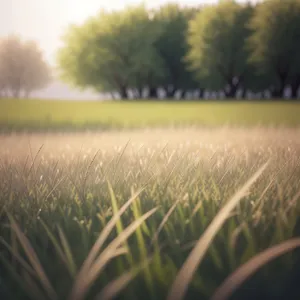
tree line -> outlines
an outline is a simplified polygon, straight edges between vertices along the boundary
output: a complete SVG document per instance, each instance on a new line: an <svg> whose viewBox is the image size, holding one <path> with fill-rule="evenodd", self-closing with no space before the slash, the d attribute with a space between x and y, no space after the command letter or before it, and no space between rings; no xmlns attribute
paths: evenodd
<svg viewBox="0 0 300 300"><path fill-rule="evenodd" d="M267 0L254 4L248 3L244 4L229 0L215 4L192 7L182 7L175 3L169 3L156 9L148 9L143 5L132 6L120 11L109 12L103 11L87 20L80 26L71 26L63 37L64 45L59 51L57 58L63 80L81 88L90 87L99 92L117 93L121 99L136 98L157 98L161 96L171 99L175 97L184 99L188 96L201 99L205 91L209 90L227 98L245 97L249 91L260 93L261 97L283 98L286 87L291 87L291 98L297 98L300 84L300 0Z"/></svg>
<svg viewBox="0 0 300 300"><path fill-rule="evenodd" d="M87 19L82 25L71 25L62 37L63 46L57 52L57 62L61 80L80 89L90 88L99 93L109 93L114 97L125 99L134 98L138 99L147 98L152 99L165 98L169 99L204 98L208 92L213 92L215 97L243 99L250 93L255 93L261 98L282 99L288 87L292 99L299 97L300 76L300 0L267 0L256 3L241 3L231 0L221 0L216 4L184 7L172 2L155 9L148 9L142 4L128 7L120 11L102 11ZM16 98L22 93L28 96L32 90L45 86L49 81L49 70L36 44L32 42L23 42L15 36L0 40L0 96L10 94Z"/></svg>

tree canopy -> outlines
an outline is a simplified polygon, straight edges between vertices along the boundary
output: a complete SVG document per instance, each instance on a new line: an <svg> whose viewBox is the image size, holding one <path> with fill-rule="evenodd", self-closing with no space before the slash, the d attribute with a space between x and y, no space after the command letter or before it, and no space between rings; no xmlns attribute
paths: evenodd
<svg viewBox="0 0 300 300"><path fill-rule="evenodd" d="M51 77L50 70L44 59L40 50L36 43L32 41L23 42L18 36L9 36L0 40L0 96L12 96L16 98L20 96L23 91L24 97L28 97L32 91L45 87L49 82Z"/></svg>
<svg viewBox="0 0 300 300"><path fill-rule="evenodd" d="M169 3L162 6L154 12L154 22L160 26L161 30L155 42L155 47L163 62L164 66L164 71L162 79L160 83L164 89L167 97L169 98L174 97L174 95L179 89L183 93L187 90L199 87L199 85L195 79L192 71L187 68L187 64L184 60L189 48L186 38L186 34L188 29L188 23L194 16L198 10L197 8L181 8L177 3Z"/></svg>
<svg viewBox="0 0 300 300"><path fill-rule="evenodd" d="M84 87L89 86L99 92L108 91L112 90L118 92L122 98L127 98L129 89L136 89L140 96L142 88L148 83L148 78L151 77L155 80L161 76L162 71L160 59L153 44L160 29L152 21L144 5L134 7L130 7L121 12L109 12L102 11L96 16L89 19L81 26L74 26L70 27L67 33L63 38L65 45L58 53L58 61L62 71L62 78L78 86Z"/></svg>
<svg viewBox="0 0 300 300"><path fill-rule="evenodd" d="M250 71L247 61L248 51L244 46L244 42L251 32L246 25L254 10L250 4L244 6L233 1L222 1L217 5L211 5L202 9L190 23L188 37L188 41L190 46L190 50L187 56L187 60L190 64L191 69L195 70L199 79L205 81L206 86L215 89L223 89L226 95L230 97L234 97L238 88L245 82Z"/></svg>
<svg viewBox="0 0 300 300"><path fill-rule="evenodd" d="M57 58L63 80L81 88L93 88L95 91L117 93L122 100L130 97L141 98L145 97L157 98L161 89L167 98L173 98L177 95L184 97L187 92L210 90L221 91L229 98L235 98L241 89L244 97L247 91L261 92L268 91L273 95L282 97L284 90L289 84L292 88L292 94L296 98L300 83L300 59L298 54L300 49L299 27L300 19L299 0L266 0L257 4L241 3L231 0L224 0L214 4L195 7L182 7L172 2L155 9L148 9L143 5L132 6L120 11L103 11L88 19L80 26L72 25L63 37L64 46L59 50Z"/></svg>
<svg viewBox="0 0 300 300"><path fill-rule="evenodd" d="M293 96L296 97L300 82L300 0L269 0L261 3L256 7L254 15L250 23L250 27L253 32L248 41L249 48L251 49L251 55L248 60L265 72L268 72L275 75L274 86L274 96L279 97L283 97L284 89L287 83L291 83Z"/></svg>

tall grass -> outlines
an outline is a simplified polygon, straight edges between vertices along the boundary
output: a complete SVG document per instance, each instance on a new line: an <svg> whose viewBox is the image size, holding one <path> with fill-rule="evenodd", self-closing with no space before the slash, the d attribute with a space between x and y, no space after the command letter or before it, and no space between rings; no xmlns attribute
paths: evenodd
<svg viewBox="0 0 300 300"><path fill-rule="evenodd" d="M172 140L171 136L159 137L170 142L157 145L151 141L151 136L139 135L145 143L141 145L134 140L115 147L114 141L102 140L92 146L95 135L90 135L83 148L77 143L72 144L74 137L66 135L61 141L54 139L52 144L38 136L26 137L22 147L14 149L13 136L4 137L0 154L0 299L67 299L72 300L95 299L210 299L253 299L259 297L271 299L299 299L300 291L297 281L300 259L299 250L300 192L300 146L296 137L298 133L283 130L267 131L264 138L257 133L253 135L246 131L235 134L230 130L220 131L220 137L199 132L199 136L193 135L191 142L185 142L188 131ZM73 145L66 151L65 144ZM22 142L21 136L15 140Z"/></svg>

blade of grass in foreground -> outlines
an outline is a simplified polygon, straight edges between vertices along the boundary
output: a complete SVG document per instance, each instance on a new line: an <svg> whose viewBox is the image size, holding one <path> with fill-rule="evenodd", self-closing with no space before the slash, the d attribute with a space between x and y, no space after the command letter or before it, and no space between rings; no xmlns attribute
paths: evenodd
<svg viewBox="0 0 300 300"><path fill-rule="evenodd" d="M84 269L84 272L80 271L80 276L76 279L69 298L71 300L83 300L89 288L93 283L96 279L99 274L110 260L115 256L115 252L118 248L130 235L134 233L137 228L158 209L155 207L143 215L143 216L136 220L123 230L123 232L116 237L103 251L95 261L94 263L90 265L88 269Z"/></svg>
<svg viewBox="0 0 300 300"><path fill-rule="evenodd" d="M143 269L151 262L152 258L149 258L143 262L138 266L132 269L120 276L116 279L107 284L101 292L97 295L95 299L98 300L108 300L112 299L116 296L128 285L130 281L134 279L134 277L138 275L139 272Z"/></svg>
<svg viewBox="0 0 300 300"><path fill-rule="evenodd" d="M119 210L111 219L104 228L101 233L97 240L90 251L82 266L80 271L79 272L76 277L76 281L80 282L81 279L91 266L93 262L96 258L98 253L103 245L105 241L113 229L113 228L117 223L120 217L126 210L137 197L145 188L142 188L129 199Z"/></svg>
<svg viewBox="0 0 300 300"><path fill-rule="evenodd" d="M262 266L281 255L285 254L285 253L294 249L295 248L300 247L300 238L294 238L274 246L258 254L251 259L246 263L241 266L230 275L225 280L217 289L211 299L212 300L225 300L229 298L236 289L249 277Z"/></svg>
<svg viewBox="0 0 300 300"><path fill-rule="evenodd" d="M36 276L36 274L34 270L19 254L13 250L13 249L1 236L0 239L0 243L3 244L12 255L13 257L17 259L17 260L24 269L30 274L34 276Z"/></svg>
<svg viewBox="0 0 300 300"><path fill-rule="evenodd" d="M33 268L37 274L40 282L42 286L43 286L49 297L49 298L54 300L58 299L58 298L44 271L39 260L37 255L31 245L29 241L26 237L22 232L19 227L10 214L8 214L8 218L10 219L12 229L14 230L31 264Z"/></svg>
<svg viewBox="0 0 300 300"><path fill-rule="evenodd" d="M142 231L143 224L147 229L145 230L149 230L144 222L140 227L136 229L137 246L139 254L139 257L141 261L145 261L147 258L147 247L145 239L143 235L143 229ZM145 266L144 270L143 271L145 278L146 283L149 290L153 297L153 289L154 291L153 284L153 279L150 271L148 266ZM134 219L135 220L136 220L140 218L142 214L141 211L140 200L139 198L132 204L132 208ZM131 192L133 195L133 189L132 187ZM155 297L152 298L155 299Z"/></svg>
<svg viewBox="0 0 300 300"><path fill-rule="evenodd" d="M203 258L213 239L228 217L233 208L234 208L247 193L249 189L252 185L264 171L269 163L269 160L240 188L237 192L225 205L218 213L213 220L204 233L200 238L188 257L182 267L179 271L171 287L170 291L168 295L167 300L178 300L183 299L184 295L187 290L192 278Z"/></svg>
<svg viewBox="0 0 300 300"><path fill-rule="evenodd" d="M63 249L60 245L58 241L55 237L54 235L45 223L40 219L39 221L45 230L48 237L52 243L58 255L65 265L69 273L72 278L75 277L76 273L76 269L73 268L73 267L69 262L66 254Z"/></svg>
<svg viewBox="0 0 300 300"><path fill-rule="evenodd" d="M65 256L67 260L67 263L72 275L74 276L76 273L77 269L73 255L70 247L66 237L61 227L58 224L58 231L61 242L62 245L64 250Z"/></svg>
<svg viewBox="0 0 300 300"><path fill-rule="evenodd" d="M0 253L0 261L10 274L12 279L18 284L18 290L21 286L21 288L30 298L28 299L35 300L41 300L46 299L46 296L40 292L40 288L36 289L36 284L34 287L31 283L31 286L28 285L28 280L26 280L25 273L27 277L27 279L30 275L25 269L19 270L13 267L11 263ZM0 285L0 293L1 299L13 299L11 296L11 291L8 290L2 282L2 285ZM34 276L36 275L34 272Z"/></svg>
<svg viewBox="0 0 300 300"><path fill-rule="evenodd" d="M115 215L117 214L119 210L117 200L115 196L115 194L111 185L109 181L107 181L109 191L111 200L112 208L114 216ZM122 222L120 218L119 217L116 223L117 233L117 234L121 234L123 230L123 226ZM129 257L129 262L132 263L132 258L129 254L128 259ZM125 241L125 246L128 247L127 243Z"/></svg>
<svg viewBox="0 0 300 300"><path fill-rule="evenodd" d="M151 245L152 245L157 241L159 233L160 233L163 227L168 220L168 219L172 213L175 209L178 203L181 199L182 198L178 198L172 206L168 211L166 215L164 217L162 221L154 235L151 241Z"/></svg>

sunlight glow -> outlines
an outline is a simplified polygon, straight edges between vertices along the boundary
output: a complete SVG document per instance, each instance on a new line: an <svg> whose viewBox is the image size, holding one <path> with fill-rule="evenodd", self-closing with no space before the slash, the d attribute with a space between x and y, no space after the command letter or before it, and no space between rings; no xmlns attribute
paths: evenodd
<svg viewBox="0 0 300 300"><path fill-rule="evenodd" d="M69 24L74 23L80 24L90 16L94 15L101 9L111 10L122 9L129 5L133 5L143 2L140 0L111 0L107 1L101 0L2 0L0 3L0 18L1 22L0 31L0 38L11 34L15 34L19 35L25 39L31 39L36 41L44 52L45 57L49 63L53 65L55 61L55 55L57 48L61 46L60 38ZM149 7L156 7L169 2L177 2L186 5L198 5L202 3L209 3L218 2L216 0L149 0L144 2Z"/></svg>

